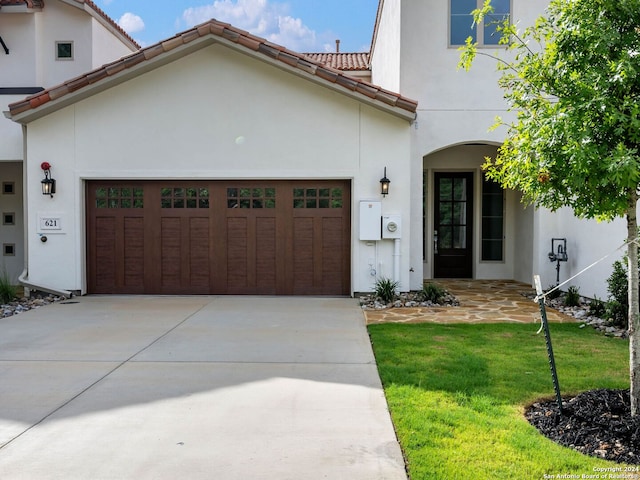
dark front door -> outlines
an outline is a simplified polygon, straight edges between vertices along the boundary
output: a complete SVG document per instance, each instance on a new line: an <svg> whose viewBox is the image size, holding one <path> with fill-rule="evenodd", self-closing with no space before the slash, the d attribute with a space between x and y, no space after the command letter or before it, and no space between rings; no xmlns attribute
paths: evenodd
<svg viewBox="0 0 640 480"><path fill-rule="evenodd" d="M459 173L446 173L435 173L434 230L434 277L439 278L472 278L472 260L473 204L473 173L469 172Z"/></svg>

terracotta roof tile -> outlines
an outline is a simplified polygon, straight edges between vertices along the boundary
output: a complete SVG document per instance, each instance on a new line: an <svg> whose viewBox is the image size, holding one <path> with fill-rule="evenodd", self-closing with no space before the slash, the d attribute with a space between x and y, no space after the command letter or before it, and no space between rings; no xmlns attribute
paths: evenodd
<svg viewBox="0 0 640 480"><path fill-rule="evenodd" d="M359 80L354 79L354 78L343 75L338 75L336 82L338 84L353 91L355 91L357 87L358 81Z"/></svg>
<svg viewBox="0 0 640 480"><path fill-rule="evenodd" d="M49 91L49 96L51 100L56 100L56 99L68 94L69 90L67 86L65 85L61 85L60 87L54 88Z"/></svg>
<svg viewBox="0 0 640 480"><path fill-rule="evenodd" d="M10 111L12 115L16 115L20 113L22 113L26 111L31 110L31 106L29 100L27 100L29 99L18 102L12 104L13 108Z"/></svg>
<svg viewBox="0 0 640 480"><path fill-rule="evenodd" d="M164 51L162 44L157 44L143 50L142 51L145 57L145 59L149 60L163 53Z"/></svg>
<svg viewBox="0 0 640 480"><path fill-rule="evenodd" d="M87 79L89 83L94 83L103 79L107 77L108 75L105 69L102 69L95 71L87 75Z"/></svg>
<svg viewBox="0 0 640 480"><path fill-rule="evenodd" d="M316 69L316 75L322 78L331 82L335 83L339 74L339 72L327 68L323 66Z"/></svg>
<svg viewBox="0 0 640 480"><path fill-rule="evenodd" d="M356 90L360 93L366 95L371 98L375 98L377 93L377 89L374 87L363 82L359 82L356 88Z"/></svg>
<svg viewBox="0 0 640 480"><path fill-rule="evenodd" d="M14 116L39 107L51 101L87 87L91 84L108 78L142 63L150 60L207 35L213 35L237 44L257 55L263 55L307 74L335 84L340 87L413 114L417 111L417 102L347 74L307 55L297 53L224 23L212 20L127 56L59 85L35 94L23 101L9 104L10 115Z"/></svg>
<svg viewBox="0 0 640 480"><path fill-rule="evenodd" d="M312 60L323 64L332 68L344 71L365 71L369 70L369 53L362 52L364 53L306 53L303 55Z"/></svg>

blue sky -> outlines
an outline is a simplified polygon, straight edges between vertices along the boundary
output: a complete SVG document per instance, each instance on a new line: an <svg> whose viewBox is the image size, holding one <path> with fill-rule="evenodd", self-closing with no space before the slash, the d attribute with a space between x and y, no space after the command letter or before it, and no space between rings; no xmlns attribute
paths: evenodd
<svg viewBox="0 0 640 480"><path fill-rule="evenodd" d="M226 22L298 52L335 52L335 39L341 39L340 52L360 52L369 50L377 8L378 0L170 0L162 1L140 0L93 0L101 8L144 47L157 42L212 18Z"/></svg>

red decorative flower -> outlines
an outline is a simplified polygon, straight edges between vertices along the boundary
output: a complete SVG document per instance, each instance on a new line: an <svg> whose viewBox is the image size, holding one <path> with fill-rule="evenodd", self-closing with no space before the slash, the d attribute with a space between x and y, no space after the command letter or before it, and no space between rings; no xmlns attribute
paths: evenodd
<svg viewBox="0 0 640 480"><path fill-rule="evenodd" d="M41 165L41 169L44 170L50 170L51 166L48 162L42 162Z"/></svg>

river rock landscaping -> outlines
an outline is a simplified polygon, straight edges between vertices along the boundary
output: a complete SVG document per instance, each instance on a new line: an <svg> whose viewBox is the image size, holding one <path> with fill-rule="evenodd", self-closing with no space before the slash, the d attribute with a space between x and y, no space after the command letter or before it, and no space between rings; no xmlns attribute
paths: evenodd
<svg viewBox="0 0 640 480"><path fill-rule="evenodd" d="M389 308L418 307L451 307L460 306L460 303L455 296L446 291L440 301L436 303L428 300L424 300L422 292L416 291L399 293L393 301L388 303L384 302L374 294L367 294L360 296L360 302L362 309L369 310L381 310Z"/></svg>
<svg viewBox="0 0 640 480"><path fill-rule="evenodd" d="M32 309L39 308L46 305L51 304L64 299L64 297L54 296L56 295L38 294L31 297L22 297L6 304L0 305L0 313L3 319L4 318L19 314Z"/></svg>

